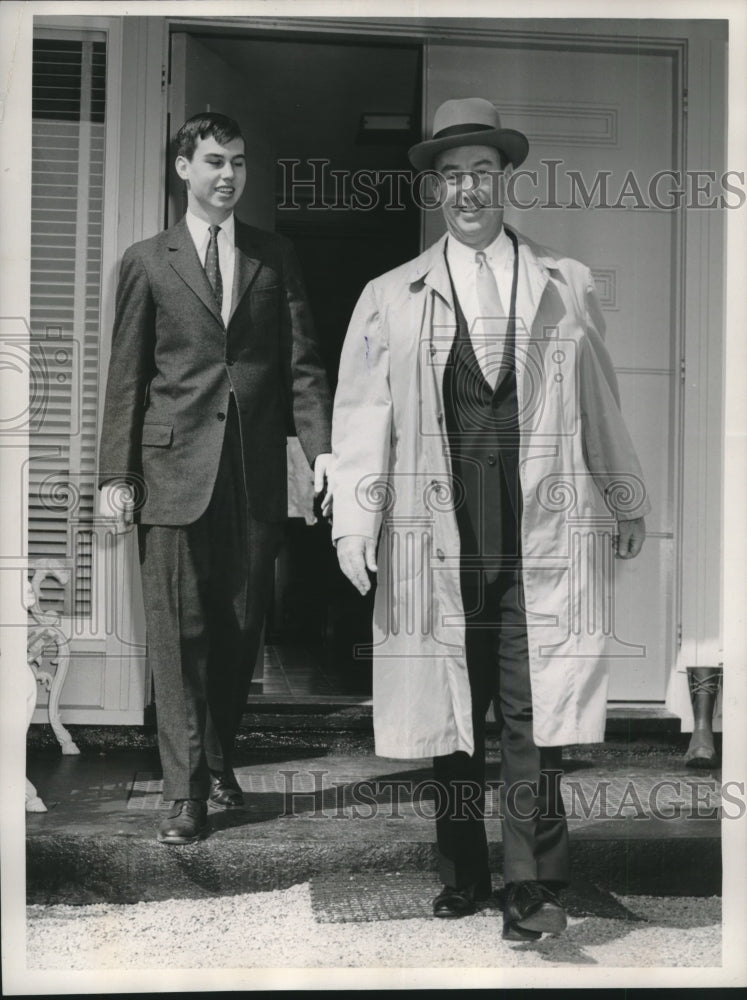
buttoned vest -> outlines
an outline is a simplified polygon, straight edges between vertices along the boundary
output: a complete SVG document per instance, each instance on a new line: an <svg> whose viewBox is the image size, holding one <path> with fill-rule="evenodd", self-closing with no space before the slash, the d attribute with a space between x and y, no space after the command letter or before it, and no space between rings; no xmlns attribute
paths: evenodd
<svg viewBox="0 0 747 1000"><path fill-rule="evenodd" d="M473 570L483 572L488 583L494 581L500 569L515 566L520 555L521 494L519 476L519 428L515 365L515 307L518 272L518 251L515 235L506 230L513 243L514 259L512 289L503 366L494 391L485 379L474 351L467 324L452 281L452 289L457 321L457 330L444 373L443 384L444 411L450 450L457 520L460 536L463 574Z"/></svg>

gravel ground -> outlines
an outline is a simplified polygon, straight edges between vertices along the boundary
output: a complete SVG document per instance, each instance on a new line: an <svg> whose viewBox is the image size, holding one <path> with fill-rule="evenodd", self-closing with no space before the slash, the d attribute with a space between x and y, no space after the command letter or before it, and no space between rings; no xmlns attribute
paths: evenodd
<svg viewBox="0 0 747 1000"><path fill-rule="evenodd" d="M717 967L721 965L721 901L719 897L703 898L624 896L615 897L646 923L596 917L571 918L566 933L530 944L512 945L501 941L501 919L485 912L457 921L415 919L359 923L319 923L314 919L308 885L298 885L286 890L229 897L121 905L105 904L77 907L64 905L30 906L27 910L27 966L28 970L203 969L400 967L405 968L515 968L557 965L609 967Z"/></svg>

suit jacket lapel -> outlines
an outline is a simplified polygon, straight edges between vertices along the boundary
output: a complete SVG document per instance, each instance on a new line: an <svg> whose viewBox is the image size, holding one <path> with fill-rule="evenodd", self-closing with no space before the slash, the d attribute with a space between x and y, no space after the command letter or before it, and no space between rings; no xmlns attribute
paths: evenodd
<svg viewBox="0 0 747 1000"><path fill-rule="evenodd" d="M191 291L200 299L219 324L223 327L222 317L216 299L198 255L185 221L183 218L168 232L169 263Z"/></svg>
<svg viewBox="0 0 747 1000"><path fill-rule="evenodd" d="M235 246L236 246L233 289L231 311L229 318L229 325L240 303L253 281L262 263L252 246L250 238L241 224L236 219L235 228Z"/></svg>

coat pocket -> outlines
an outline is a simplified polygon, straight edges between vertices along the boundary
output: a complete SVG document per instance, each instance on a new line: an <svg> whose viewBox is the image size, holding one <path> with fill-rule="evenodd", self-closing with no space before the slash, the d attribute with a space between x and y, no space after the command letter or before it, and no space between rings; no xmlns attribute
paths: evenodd
<svg viewBox="0 0 747 1000"><path fill-rule="evenodd" d="M142 433L142 446L165 447L171 446L173 435L173 426L160 424L148 423L144 423Z"/></svg>

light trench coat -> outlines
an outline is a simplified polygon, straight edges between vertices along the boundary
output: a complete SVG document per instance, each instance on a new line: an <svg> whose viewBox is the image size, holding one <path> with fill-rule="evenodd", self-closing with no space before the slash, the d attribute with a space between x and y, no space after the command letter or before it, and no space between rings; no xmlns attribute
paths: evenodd
<svg viewBox="0 0 747 1000"><path fill-rule="evenodd" d="M333 421L333 458L330 481L333 498L333 540L352 534L379 539L373 634L373 695L376 754L389 758L418 758L474 750L460 578L460 544L455 509L460 500L459 484L452 481L442 388L444 371L456 331L456 317L442 238L418 258L368 283L353 313L342 352ZM611 538L616 520L644 516L649 509L639 465L620 411L616 376L603 340L604 324L589 268L532 243L517 233L519 258L516 304L516 374L520 426L521 536L535 743L542 746L603 740L607 697L606 645L614 633L614 559Z"/></svg>

